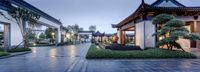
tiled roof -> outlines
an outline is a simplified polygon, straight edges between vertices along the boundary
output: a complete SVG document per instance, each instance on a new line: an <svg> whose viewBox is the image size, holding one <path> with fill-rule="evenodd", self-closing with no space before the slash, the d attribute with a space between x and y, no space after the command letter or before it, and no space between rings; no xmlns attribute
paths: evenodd
<svg viewBox="0 0 200 72"><path fill-rule="evenodd" d="M106 33L101 33L98 31L94 33L93 32L93 36L102 36Z"/></svg>
<svg viewBox="0 0 200 72"><path fill-rule="evenodd" d="M62 24L58 19L57 19L53 17L42 11L28 3L23 0L0 0L0 9L2 9L8 11L10 8L11 10L12 5L11 7L11 4L14 4L20 7L28 9L35 12L41 16L41 17L45 17L44 18L49 20L57 24L63 25Z"/></svg>
<svg viewBox="0 0 200 72"><path fill-rule="evenodd" d="M199 12L198 14L200 14L200 9L200 7L160 7L149 5L145 3L142 3L135 12L125 19L118 24L116 25L111 25L115 28L117 27L121 27L121 26L126 24L136 19L137 16L146 12L149 11L164 12Z"/></svg>
<svg viewBox="0 0 200 72"><path fill-rule="evenodd" d="M159 10L172 11L195 11L200 12L200 7L154 7L152 6L147 9L148 10L158 10L159 12Z"/></svg>

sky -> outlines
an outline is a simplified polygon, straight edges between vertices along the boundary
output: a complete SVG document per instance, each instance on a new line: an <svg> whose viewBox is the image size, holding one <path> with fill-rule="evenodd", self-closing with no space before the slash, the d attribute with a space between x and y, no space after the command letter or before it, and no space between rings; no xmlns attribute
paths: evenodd
<svg viewBox="0 0 200 72"><path fill-rule="evenodd" d="M77 24L85 30L88 30L89 26L92 25L96 25L98 31L99 30L101 32L111 33L115 33L118 31L110 26L112 25L110 24L117 24L130 15L137 9L141 2L141 0L24 0L29 3L48 14L56 18L56 19L60 19L64 26L73 25L73 24ZM200 8L200 0L176 0L178 1L186 6L199 6ZM145 0L145 3L151 4L157 0Z"/></svg>

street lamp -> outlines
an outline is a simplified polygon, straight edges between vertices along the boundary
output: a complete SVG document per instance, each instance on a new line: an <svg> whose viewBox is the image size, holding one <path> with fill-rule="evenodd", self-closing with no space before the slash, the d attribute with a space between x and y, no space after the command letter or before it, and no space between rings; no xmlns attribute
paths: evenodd
<svg viewBox="0 0 200 72"><path fill-rule="evenodd" d="M53 31L51 34L53 38L52 41L53 44L54 42L55 36L54 38L55 33Z"/></svg>
<svg viewBox="0 0 200 72"><path fill-rule="evenodd" d="M70 38L70 34L68 32L66 35L67 38Z"/></svg>
<svg viewBox="0 0 200 72"><path fill-rule="evenodd" d="M51 34L54 40L54 37L55 33L53 31Z"/></svg>

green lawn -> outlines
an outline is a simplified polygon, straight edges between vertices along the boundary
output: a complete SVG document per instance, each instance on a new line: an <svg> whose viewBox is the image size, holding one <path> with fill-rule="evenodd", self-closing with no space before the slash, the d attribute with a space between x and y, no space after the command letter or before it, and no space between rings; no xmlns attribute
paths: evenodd
<svg viewBox="0 0 200 72"><path fill-rule="evenodd" d="M158 48L143 50L145 51L115 51L103 49L98 49L97 50L96 45L92 44L86 56L87 59L122 59L141 58L145 59L144 58L150 59L148 58L159 58L157 59L162 58L195 58L197 57L193 54L187 52L179 51L171 51Z"/></svg>

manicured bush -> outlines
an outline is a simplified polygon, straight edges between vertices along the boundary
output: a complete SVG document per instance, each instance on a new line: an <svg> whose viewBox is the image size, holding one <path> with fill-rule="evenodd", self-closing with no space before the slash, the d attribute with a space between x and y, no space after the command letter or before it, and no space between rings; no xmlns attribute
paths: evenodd
<svg viewBox="0 0 200 72"><path fill-rule="evenodd" d="M95 46L97 45L92 44L86 56L87 59L123 59L138 58L196 58L196 56L190 53L181 51L173 51L157 48L150 48L146 50L140 51L142 50L128 51L116 51L104 49L99 49Z"/></svg>
<svg viewBox="0 0 200 72"><path fill-rule="evenodd" d="M4 51L4 49L2 48L0 48L0 51Z"/></svg>
<svg viewBox="0 0 200 72"><path fill-rule="evenodd" d="M9 55L9 53L4 52L0 52L0 57Z"/></svg>
<svg viewBox="0 0 200 72"><path fill-rule="evenodd" d="M109 46L104 47L107 49L114 50L130 50L128 51L133 50L143 50L138 46L134 46L124 45L115 43Z"/></svg>
<svg viewBox="0 0 200 72"><path fill-rule="evenodd" d="M31 51L31 49L29 48L15 48L11 49L7 52L22 52L27 51Z"/></svg>
<svg viewBox="0 0 200 72"><path fill-rule="evenodd" d="M156 45L158 47L162 47L167 46L168 49L173 50L173 48L182 49L184 52L184 50L180 44L181 43L176 42L180 39L185 39L192 40L196 41L194 40L200 40L200 34L196 33L197 34L193 33L190 33L188 29L184 26L186 26L185 22L177 19L173 16L168 14L159 14L161 15L156 15L158 16L154 17L152 23L157 26L157 30L156 33L153 34L153 36L161 37L165 37L163 39L158 41Z"/></svg>

